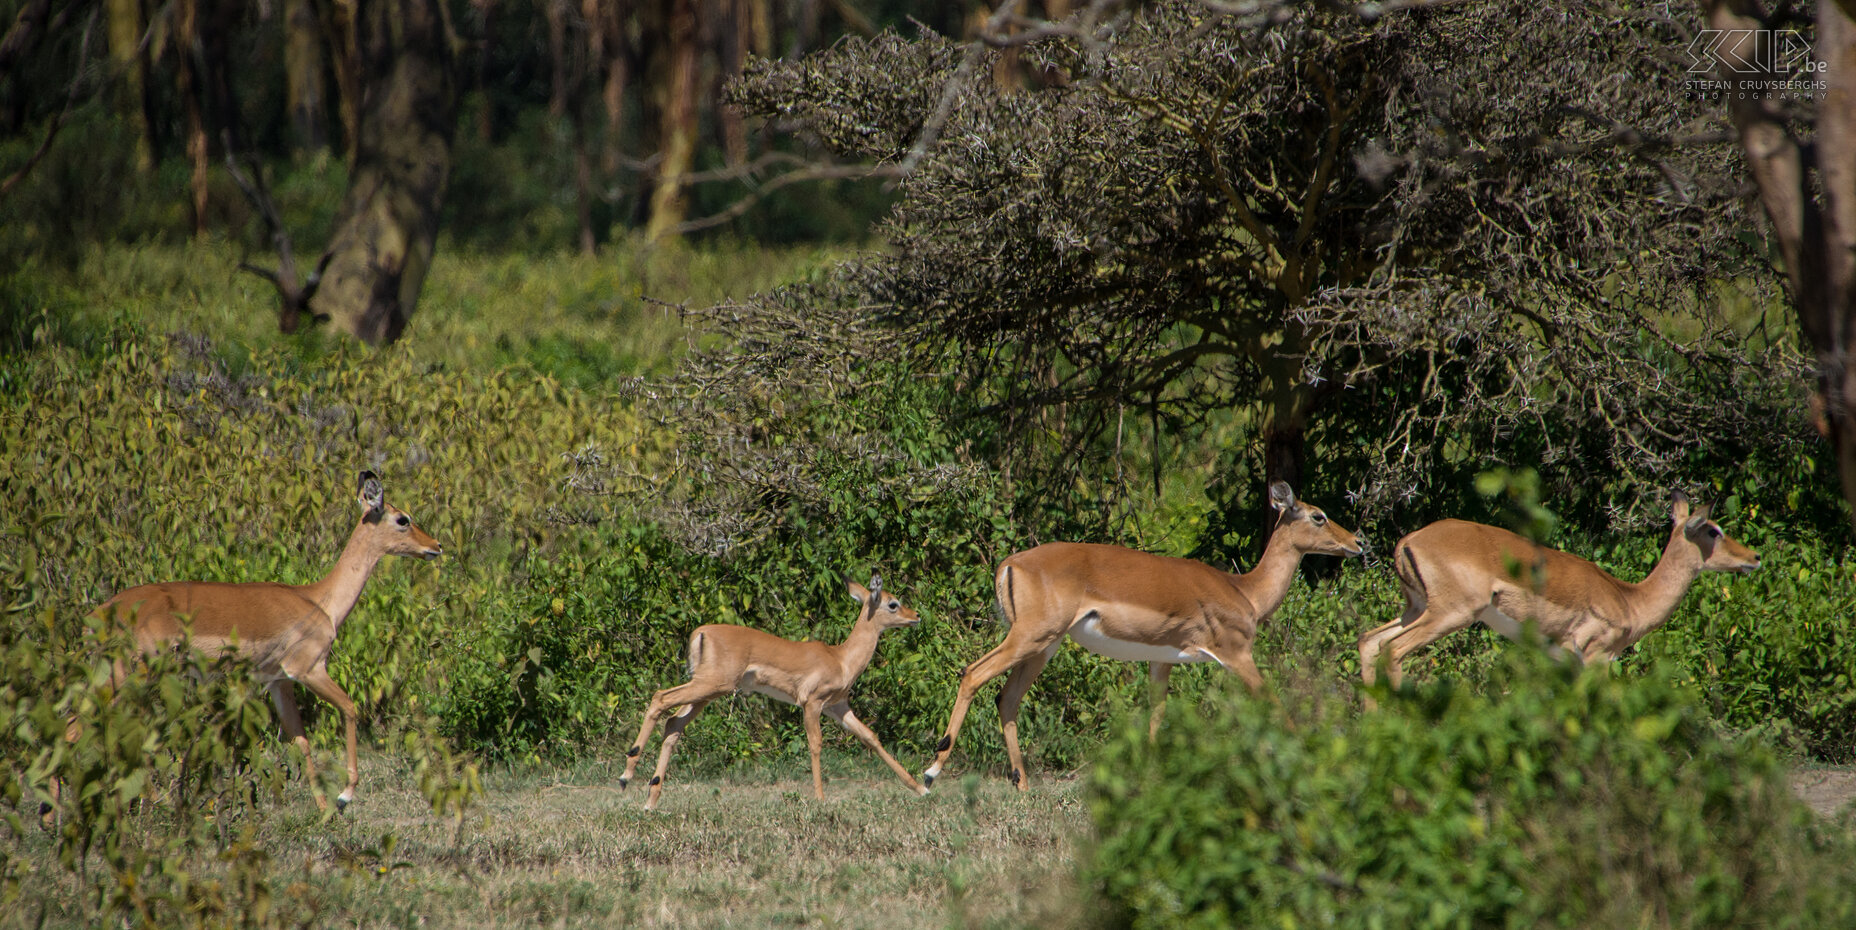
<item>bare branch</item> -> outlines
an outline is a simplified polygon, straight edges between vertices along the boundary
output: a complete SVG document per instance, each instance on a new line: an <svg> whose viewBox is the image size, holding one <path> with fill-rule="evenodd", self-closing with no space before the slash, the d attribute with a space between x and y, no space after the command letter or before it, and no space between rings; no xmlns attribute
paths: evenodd
<svg viewBox="0 0 1856 930"><path fill-rule="evenodd" d="M894 178L901 177L904 173L901 167L893 165L827 164L810 166L781 174L763 183L719 212L681 223L675 229L680 236L721 225L743 215L768 196L788 186L808 181L859 179L883 177Z"/></svg>

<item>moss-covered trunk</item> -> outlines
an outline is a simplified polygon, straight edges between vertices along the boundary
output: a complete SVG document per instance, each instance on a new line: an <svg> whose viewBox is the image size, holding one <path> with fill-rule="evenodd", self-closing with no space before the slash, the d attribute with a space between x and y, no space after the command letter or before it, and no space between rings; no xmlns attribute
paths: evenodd
<svg viewBox="0 0 1856 930"><path fill-rule="evenodd" d="M329 261L313 304L314 312L327 315L336 327L376 346L396 340L410 320L433 253L442 199L448 177L456 104L450 31L438 0L386 0L362 7L356 22L357 63L363 89L354 167L336 230L328 247Z"/></svg>

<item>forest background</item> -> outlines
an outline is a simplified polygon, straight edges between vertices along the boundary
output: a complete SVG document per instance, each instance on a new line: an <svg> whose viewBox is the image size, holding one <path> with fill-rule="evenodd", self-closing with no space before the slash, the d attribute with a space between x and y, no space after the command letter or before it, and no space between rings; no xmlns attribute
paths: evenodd
<svg viewBox="0 0 1856 930"><path fill-rule="evenodd" d="M1782 773L1856 763L1856 662L1840 372L1811 302L1849 303L1848 270L1808 260L1834 222L1773 223L1781 197L1746 142L1772 126L1820 172L1794 184L1804 217L1838 216L1834 137L1856 108L1809 95L1753 113L1695 90L1695 40L1728 5L1222 2L1002 4L741 0L336 3L329 0L0 0L0 567L11 832L0 892L19 925L125 915L152 921L689 922L730 910L713 885L639 885L649 862L716 861L731 835L780 836L795 798L763 789L737 807L692 780L775 784L805 770L798 714L753 697L718 705L691 728L668 793L758 819L679 846L615 801L584 849L535 848L472 811L561 778L606 786L650 692L680 680L689 630L722 621L835 642L854 618L843 580L877 571L927 622L886 636L853 705L911 769L938 739L960 669L997 641L991 570L1008 553L1053 539L1104 541L1246 569L1268 539L1267 482L1283 479L1370 543L1358 564L1314 558L1259 642L1258 660L1285 708L1253 703L1204 665L1179 670L1167 735L1153 746L1124 734L1145 696L1144 671L1066 646L1038 680L1019 723L1037 777L1060 786L1028 803L969 781L965 811L924 807L960 848L868 867L884 906L837 912L844 889L749 881L750 922L929 920L1184 923L1255 911L1323 922L1528 923L1566 887L1609 889L1589 921L1711 926L1841 914L1849 830L1798 813ZM159 579L314 581L328 568L353 521L352 476L366 467L447 551L441 564L383 566L336 645L330 672L361 706L370 762L360 808L332 826L282 783L292 758L254 692L157 664L137 698L100 703L96 656L111 646L83 615L120 588ZM1702 578L1671 621L1606 673L1533 664L1478 628L1412 661L1418 689L1381 716L1359 714L1354 637L1402 608L1386 559L1399 536L1442 516L1508 525L1635 580L1655 563L1676 489L1715 503L1714 518L1763 557L1755 575ZM844 857L900 796L803 819L789 843ZM1807 3L1764 22L1836 52L1848 18ZM997 719L979 702L955 766L1002 775ZM86 799L50 834L32 816L54 773ZM846 735L833 735L834 775L895 790ZM1046 902L1030 869L1058 869L1089 894ZM337 715L305 699L318 753L340 745ZM77 745L54 739L71 713L94 720ZM648 838L615 854L605 833Z"/></svg>

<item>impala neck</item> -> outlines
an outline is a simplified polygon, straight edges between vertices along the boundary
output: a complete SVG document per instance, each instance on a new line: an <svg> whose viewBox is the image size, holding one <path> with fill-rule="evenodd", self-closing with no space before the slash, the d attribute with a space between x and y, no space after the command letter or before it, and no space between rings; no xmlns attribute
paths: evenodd
<svg viewBox="0 0 1856 930"><path fill-rule="evenodd" d="M1660 626L1669 619L1677 605L1702 572L1702 562L1699 551L1685 539L1681 526L1676 526L1661 557L1648 576L1636 585L1626 585L1633 615L1630 619L1630 626L1634 634L1639 637Z"/></svg>
<svg viewBox="0 0 1856 930"><path fill-rule="evenodd" d="M873 613L866 605L860 613L859 618L847 638L836 647L842 666L855 678L865 669L872 659L882 630L875 622Z"/></svg>
<svg viewBox="0 0 1856 930"><path fill-rule="evenodd" d="M1250 572L1231 576L1233 583L1252 601L1258 618L1267 616L1275 610L1286 596L1294 578L1303 554L1288 538L1288 533L1280 531L1273 533L1258 563Z"/></svg>
<svg viewBox="0 0 1856 930"><path fill-rule="evenodd" d="M363 520L351 535L335 566L324 579L307 587L310 596L330 618L337 630L358 600L367 581L383 554L368 538L368 526Z"/></svg>

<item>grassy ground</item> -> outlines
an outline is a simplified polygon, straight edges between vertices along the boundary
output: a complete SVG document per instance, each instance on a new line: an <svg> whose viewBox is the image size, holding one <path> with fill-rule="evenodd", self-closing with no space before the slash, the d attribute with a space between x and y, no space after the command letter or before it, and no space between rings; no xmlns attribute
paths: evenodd
<svg viewBox="0 0 1856 930"><path fill-rule="evenodd" d="M924 799L910 796L875 762L844 755L827 758L827 801L812 800L805 771L750 767L684 781L672 776L657 814L643 812L644 791L617 789L622 758L558 768L528 767L486 773L485 795L460 823L431 816L402 765L391 756L363 756L363 793L349 813L324 821L305 794L292 790L257 838L274 865L272 880L316 926L720 928L724 927L1075 927L1086 918L1074 863L1090 829L1078 782L1040 775L1022 796L1001 779L955 774ZM0 927L33 926L44 907L51 926L71 922L69 887L41 849L21 850L45 865L27 880L22 906L0 920ZM1793 773L1793 788L1823 816L1835 816L1856 798L1856 768L1812 766Z"/></svg>
<svg viewBox="0 0 1856 930"><path fill-rule="evenodd" d="M317 926L519 927L562 926L681 928L813 926L848 927L1034 926L1077 923L1073 861L1087 818L1075 781L1042 780L1022 797L1001 779L954 778L923 799L907 794L884 768L845 756L828 760L827 801L813 800L805 771L751 771L689 782L671 780L658 813L643 812L644 790L616 788L620 762L487 773L484 798L459 824L431 816L408 776L388 756L364 756L362 794L349 813L324 822L305 794L294 791L263 827L259 842L272 859L272 886L313 904ZM24 888L26 906L0 921L0 926L31 926L43 905L53 926L72 920L66 888L43 848L32 857L45 864Z"/></svg>

